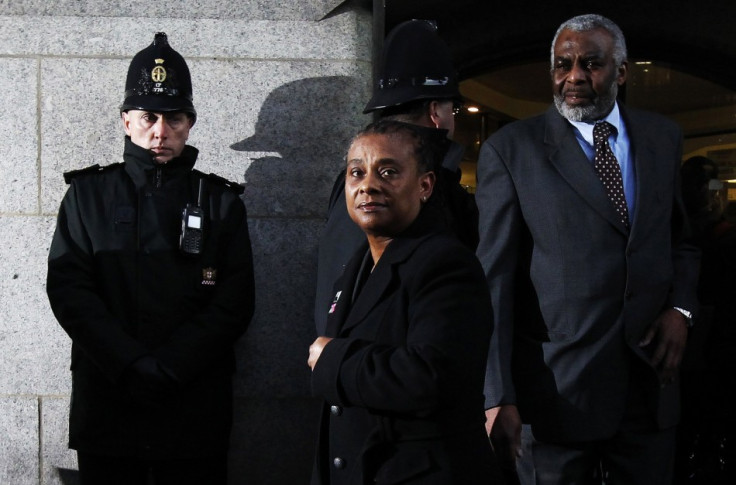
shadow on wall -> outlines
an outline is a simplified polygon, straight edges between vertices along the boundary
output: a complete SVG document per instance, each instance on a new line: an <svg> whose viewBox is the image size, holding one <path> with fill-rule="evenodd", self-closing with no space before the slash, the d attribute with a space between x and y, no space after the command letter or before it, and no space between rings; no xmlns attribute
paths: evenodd
<svg viewBox="0 0 736 485"><path fill-rule="evenodd" d="M360 80L347 76L329 76L302 79L285 84L272 91L265 100L259 113L253 135L231 145L232 150L251 153L250 160L245 172L245 202L251 215L273 215L324 216L328 198L337 170L341 168L348 142L361 126L356 114L361 112L366 88Z"/></svg>
<svg viewBox="0 0 736 485"><path fill-rule="evenodd" d="M77 470L74 470L62 468L57 468L60 480L63 485L79 485L79 474Z"/></svg>
<svg viewBox="0 0 736 485"><path fill-rule="evenodd" d="M365 122L361 113L367 90L365 81L348 76L327 76L301 79L281 85L268 94L260 108L254 134L230 146L243 155L245 187L244 197L250 222L256 281L256 314L246 334L237 345L238 372L235 377L235 400L233 432L230 453L230 484L301 485L308 483L311 472L321 403L310 396L310 371L306 364L309 346L315 337L313 314L317 245L333 183L339 169L344 169L344 157L349 141Z"/></svg>

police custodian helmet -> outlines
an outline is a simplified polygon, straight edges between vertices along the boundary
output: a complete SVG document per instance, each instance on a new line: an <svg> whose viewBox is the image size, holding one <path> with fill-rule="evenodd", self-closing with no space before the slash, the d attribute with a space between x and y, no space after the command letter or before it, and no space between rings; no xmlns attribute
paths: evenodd
<svg viewBox="0 0 736 485"><path fill-rule="evenodd" d="M196 118L196 112L193 105L191 77L188 67L183 57L169 45L166 33L158 32L155 36L152 44L135 55L132 60L128 70L125 88L124 101L120 108L121 112L129 110L144 110L158 112L185 111Z"/></svg>
<svg viewBox="0 0 736 485"><path fill-rule="evenodd" d="M453 65L449 48L438 35L436 26L432 22L425 20L411 20L402 23L395 27L386 38L383 49L378 82L374 88L373 96L364 109L364 113L399 105L419 99L460 99L457 75Z"/></svg>

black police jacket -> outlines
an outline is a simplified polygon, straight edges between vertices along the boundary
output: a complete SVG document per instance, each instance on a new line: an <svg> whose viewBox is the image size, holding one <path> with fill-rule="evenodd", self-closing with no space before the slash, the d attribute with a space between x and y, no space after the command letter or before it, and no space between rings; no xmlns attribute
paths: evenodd
<svg viewBox="0 0 736 485"><path fill-rule="evenodd" d="M193 170L198 151L188 145L181 156L163 165L154 163L149 153L126 138L123 163L64 174L70 185L61 205L48 261L47 291L54 314L72 340L72 393L70 417L70 448L106 455L136 455L146 458L180 457L223 452L227 448L232 412L231 376L235 367L233 343L245 330L254 312L254 284L252 258L245 207L239 196L243 189L222 179ZM183 207L197 202L200 179L204 181L202 195L204 240L201 255L185 255L178 249ZM150 377L134 370L137 362L154 362Z"/></svg>

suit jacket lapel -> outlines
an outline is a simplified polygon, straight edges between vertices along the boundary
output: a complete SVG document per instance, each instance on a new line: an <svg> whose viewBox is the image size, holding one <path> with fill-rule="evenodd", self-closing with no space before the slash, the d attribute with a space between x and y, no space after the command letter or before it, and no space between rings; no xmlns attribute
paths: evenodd
<svg viewBox="0 0 736 485"><path fill-rule="evenodd" d="M635 212L632 218L632 238L635 234L638 226L648 225L646 220L648 213L655 213L646 209L652 207L653 199L657 197L658 191L657 183L666 183L658 179L656 172L656 165L655 148L653 144L653 137L649 135L649 128L645 123L640 123L638 118L627 111L620 105L621 114L626 125L630 141L636 180L636 199Z"/></svg>
<svg viewBox="0 0 736 485"><path fill-rule="evenodd" d="M605 190L592 165L580 146L574 134L574 129L567 120L560 115L553 105L546 114L545 144L548 158L552 164L569 185L597 212L623 233L627 235L627 230L620 220L612 203L605 192Z"/></svg>

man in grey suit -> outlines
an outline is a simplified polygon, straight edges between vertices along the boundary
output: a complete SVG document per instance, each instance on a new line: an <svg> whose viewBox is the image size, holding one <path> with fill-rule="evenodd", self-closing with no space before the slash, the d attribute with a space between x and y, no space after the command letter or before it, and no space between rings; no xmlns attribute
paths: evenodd
<svg viewBox="0 0 736 485"><path fill-rule="evenodd" d="M485 390L489 432L500 458L517 469L522 484L590 484L601 482L632 485L668 484L671 480L674 430L679 415L677 374L696 300L695 289L699 253L685 238L687 234L679 191L678 171L681 159L681 132L674 123L658 115L625 108L615 100L619 89L626 81L628 64L624 36L614 22L597 15L584 15L562 23L552 42L551 63L554 104L544 115L508 125L488 139L480 154L476 197L480 213L480 242L477 253L486 273L494 306L495 329L490 349Z"/></svg>

